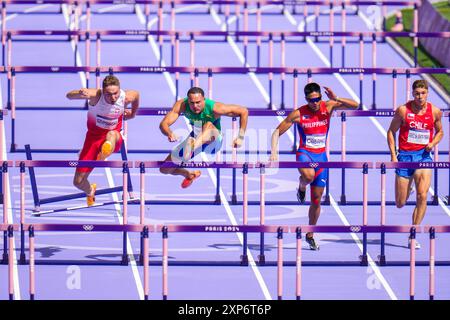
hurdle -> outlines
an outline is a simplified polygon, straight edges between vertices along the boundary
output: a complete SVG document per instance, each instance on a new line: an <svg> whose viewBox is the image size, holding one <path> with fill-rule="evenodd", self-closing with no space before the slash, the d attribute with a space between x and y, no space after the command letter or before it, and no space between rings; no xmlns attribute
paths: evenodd
<svg viewBox="0 0 450 320"><path fill-rule="evenodd" d="M412 169L435 169L435 171L439 169L450 169L450 162L375 162L375 169L380 169L381 177L381 195L380 218L380 225L385 225L386 219L386 208L387 203L385 199L386 191L386 169L395 169L399 168ZM383 232L381 235L380 247L379 264L382 265L386 265L385 244L385 235ZM432 204L439 201L437 190L434 190L434 195ZM450 261L439 262L440 265L450 265ZM412 202L407 202L407 205L415 205L415 201L410 201Z"/></svg>
<svg viewBox="0 0 450 320"><path fill-rule="evenodd" d="M124 161L68 161L64 160L46 161L27 160L25 161L17 161L15 166L20 167L21 185L20 189L21 195L21 207L20 211L21 215L21 224L25 225L25 181L24 176L26 167L52 167L61 168L92 167L115 168L122 168L123 178L123 187L121 187L123 192L122 206L123 225L127 225L128 215L127 216L129 200L128 199L128 185L129 173L128 168L132 166L132 162ZM127 237L126 231L123 235L123 252L121 264L128 265L128 258L126 241ZM21 238L21 263L24 263L24 257L25 259L23 235ZM103 205L120 203L118 202L108 202L103 204ZM61 209L62 210L50 211L48 213L65 211ZM24 232L25 228L22 228L21 232ZM35 216L40 214L38 213L33 215ZM133 201L137 203L137 199ZM72 208L71 210L76 210Z"/></svg>
<svg viewBox="0 0 450 320"><path fill-rule="evenodd" d="M62 232L84 232L88 233L97 232L121 232L125 234L129 232L140 232L144 240L144 245L142 254L146 262L143 265L143 285L144 299L148 301L149 293L149 262L148 264L149 248L148 241L149 227L141 225L133 225L125 223L123 225L105 224L24 224L23 228L28 231L29 245L29 292L30 300L35 300L36 296L36 286L35 282L36 268L37 265L41 265L41 263L35 259L35 245L37 233L41 231ZM124 255L126 255L126 259L128 259L128 255L124 250Z"/></svg>
<svg viewBox="0 0 450 320"><path fill-rule="evenodd" d="M96 38L96 66L101 67L101 41L129 42L136 41L140 42L147 41L149 36L156 36L160 51L159 68L162 64L163 54L164 37L168 37L171 48L171 67L179 65L174 61L179 60L179 51L180 42L189 42L190 66L194 67L195 46L196 42L224 42L215 38L242 37L244 46L244 62L243 67L247 66L249 62L247 51L249 42L255 42L257 47L256 56L256 67L261 68L261 42L268 43L268 67L273 66L273 43L281 43L281 67L284 67L285 50L283 46L287 43L305 42L295 38L320 37L329 38L329 59L333 68L334 37L341 37L342 49L342 56L341 67L345 68L345 52L346 44L352 42L351 38L358 38L353 41L359 45L359 68L363 68L363 49L364 43L372 43L372 68L376 68L376 45L383 37L394 37L437 38L450 38L450 32L378 32L316 31L312 32L283 30L279 31L260 31L261 25L257 25L257 31L249 31L247 26L243 31L179 31L172 25L171 30L83 30L6 30L1 37L5 39L2 44L2 49L6 54L6 68L11 68L11 57L13 37L18 41L26 41L30 37L39 37L39 41L67 41L62 36L77 39L75 45L74 66L76 67L76 57L78 50L78 41L86 41L85 57L86 67L90 66L91 39ZM201 40L197 38L214 38L209 40ZM86 87L89 87L89 76L88 78ZM110 37L121 37L119 40ZM110 38L102 40L102 36ZM256 40L249 40L249 38L256 38Z"/></svg>
<svg viewBox="0 0 450 320"><path fill-rule="evenodd" d="M85 208L89 208L86 206L78 206L71 208L62 208L50 210L41 211L41 205L69 200L82 198L86 197L86 193L82 192L61 196L51 197L42 199L39 196L37 181L33 165L28 167L34 203L35 207L33 211L36 213L32 214L38 216L44 214L74 210ZM115 187L102 189L96 191L96 195L100 195L123 191L123 186L119 187ZM133 199L133 189L128 167L126 169L127 173L127 177L128 191ZM28 143L25 147L26 156L27 160L32 160L32 150ZM123 162L128 160L124 144L122 144L121 149L121 154ZM102 206L116 203L118 202L106 202L97 204L94 206Z"/></svg>
<svg viewBox="0 0 450 320"><path fill-rule="evenodd" d="M429 265L429 284L428 288L429 296L429 300L434 300L435 290L435 233L440 232L444 233L450 230L450 226L427 226L423 227L411 225L397 226L390 226L383 225L379 226L351 226L347 227L335 226L301 226L297 227L297 249L301 241L301 232L330 232L339 233L343 232L354 233L379 233L383 234L388 233L408 233L411 239L410 256L408 264L410 269L409 276L409 300L415 300L415 268L417 264L415 253L415 238L417 233L429 233L430 245L430 249L429 260L425 263L421 263L421 265ZM300 255L298 250L296 257L297 265L296 274L297 272L296 291L297 300L301 300L301 268L302 262L300 249Z"/></svg>
<svg viewBox="0 0 450 320"><path fill-rule="evenodd" d="M254 166L260 169L260 199L259 203L260 207L260 225L265 225L265 207L266 203L265 198L265 170L268 168L285 168L283 169L291 168L316 168L333 169L337 168L358 169L362 169L363 177L363 199L362 204L363 206L362 225L366 226L368 218L367 216L368 210L368 169L373 167L373 163L363 162L287 162L282 161L278 162L258 163ZM265 264L264 245L265 240L264 237L264 233L260 233L260 253L258 257L258 261L260 265ZM367 234L364 232L363 239L363 253L360 257L361 261L361 265L367 265ZM321 201L326 205L330 205L329 192L329 188L326 188L325 195L325 201Z"/></svg>
<svg viewBox="0 0 450 320"><path fill-rule="evenodd" d="M410 235L414 245L414 238L417 233L430 233L430 248L432 248L427 265L429 265L429 299L433 301L435 293L434 253L436 232L450 232L450 226L424 227L410 225L386 226L369 226L365 225L335 226L283 225L264 226L234 225L159 225L154 227L155 232L161 232L163 252L162 261L162 299L167 300L169 296L168 281L169 283L169 249L168 242L169 234L178 233L271 233L277 234L277 246L276 261L269 266L275 266L277 278L276 296L278 300L283 300L283 266L291 266L295 267L295 300L301 300L303 295L302 288L302 266L309 265L302 258L302 233L306 232L325 233L349 233L353 234L382 233L405 233ZM296 242L296 257L293 263L283 261L283 237L287 234L295 234ZM414 300L415 296L415 268L418 263L415 258L415 248L411 245L410 254L410 258L407 264L410 268L409 285L409 296L410 300Z"/></svg>
<svg viewBox="0 0 450 320"><path fill-rule="evenodd" d="M391 118L395 115L395 110L383 110L353 110L337 111L336 115L341 117L341 151L342 161L345 161L345 157L348 152L346 149L346 125L347 117L375 117L373 118L382 117L380 118L387 117ZM345 169L342 170L341 195L341 200L339 204L344 205L361 205L361 201L347 201L346 198L345 185L346 187ZM439 206L438 187L438 178L437 167L434 167L434 186L435 194L432 200L428 202L428 205ZM433 150L435 162L439 162L439 154L449 155L449 153L443 151L440 152L437 145ZM390 151L367 151L367 154L381 155L384 154L389 155ZM369 201L369 205L381 205L381 202L377 201ZM395 205L395 202L391 201L387 201L384 205ZM408 201L406 205L411 205L415 204L415 201ZM444 112L442 117L448 117L450 113ZM446 167L443 164L442 167Z"/></svg>
<svg viewBox="0 0 450 320"><path fill-rule="evenodd" d="M298 86L298 75L302 74L307 75L310 82L313 74L333 74L335 73L361 75L359 74L374 74L391 75L395 79L394 75L407 75L407 82L412 74L426 74L430 73L441 74L449 74L449 70L445 68L310 68L274 67L270 68L236 67L161 67L157 66L109 67L57 67L41 66L37 67L31 66L16 66L9 69L12 78L7 81L11 84L8 96L8 105L11 110L11 152L19 151L23 153L23 150L16 150L15 138L14 129L15 131L16 110L61 110L65 107L58 108L48 107L17 107L15 104L15 79L18 73L66 73L89 72L95 72L98 79L101 72L116 73L150 73L155 74L167 72L173 74L181 73L188 74L194 74L194 83L198 83L198 77L203 74L208 76L208 91L212 91L213 79L214 74L247 74L251 73L260 74L281 74L292 75L294 84ZM395 101L396 97L395 90L393 94Z"/></svg>
<svg viewBox="0 0 450 320"><path fill-rule="evenodd" d="M295 300L301 300L303 296L302 279L302 266L308 265L302 258L302 232L329 233L406 233L410 235L413 245L416 233L429 233L430 245L429 262L428 293L430 301L435 299L435 233L450 233L450 226L423 226L425 227L407 225L399 226L361 226L357 225L347 226L318 226L290 225L276 226L214 225L157 225L153 226L141 225L75 224L25 224L24 227L28 232L30 256L29 265L29 296L31 301L37 297L35 280L37 264L35 260L35 243L36 233L41 231L62 232L141 232L145 243L143 255L146 260L143 266L143 291L145 300L149 299L149 269L150 263L148 259L149 254L148 237L150 232L156 233L161 232L163 253L161 262L162 268L162 300L168 300L169 296L169 248L168 244L169 234L176 233L234 233L238 232L255 233L273 233L277 235L277 251L275 264L277 281L276 294L278 300L282 300L284 296L283 283L284 266L295 266ZM296 242L296 256L294 264L285 262L283 258L283 241L284 235L295 234ZM415 271L417 263L415 256L415 248L411 246L408 264L410 269L409 276L409 299L414 301L416 292ZM14 260L10 259L8 268L9 280L9 299L14 300L14 281L12 276ZM0 224L0 230L7 230L12 242L12 233L19 227L15 225L8 225Z"/></svg>

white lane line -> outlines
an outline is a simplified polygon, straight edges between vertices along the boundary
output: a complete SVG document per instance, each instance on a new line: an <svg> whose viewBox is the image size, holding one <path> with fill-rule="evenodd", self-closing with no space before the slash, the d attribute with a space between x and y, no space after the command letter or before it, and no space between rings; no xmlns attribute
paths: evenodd
<svg viewBox="0 0 450 320"><path fill-rule="evenodd" d="M128 233L126 239L127 252L128 252L130 260L130 264L138 293L140 299L144 301L144 294L141 280L131 244L131 242ZM107 178L108 183L110 187L114 187L115 185L112 174L110 168L105 168L105 171ZM115 210L119 222L122 226L124 223L123 218L121 212L121 206L118 204L114 204ZM67 5L63 5L63 12L66 23L69 28L73 30L73 25L69 25L69 17L67 9ZM86 82L86 78L84 73L80 71L79 76L83 87ZM81 58L78 51L77 53L76 60L78 66L82 65ZM119 198L117 193L112 193L113 201L118 201ZM72 49L75 50L75 42L71 40Z"/></svg>
<svg viewBox="0 0 450 320"><path fill-rule="evenodd" d="M253 271L262 290L266 300L272 300L270 293L266 284L257 266L254 258L250 250L247 247L247 253L250 265ZM224 206L227 213L228 217L233 225L238 225L237 221L233 213L226 197L222 189L223 188L219 188L221 201ZM149 37L149 41L151 45L152 50L156 57L159 57L159 51L153 38L154 37ZM136 7L136 13L140 22L145 26L145 18L140 7ZM172 93L175 97L175 86L171 77L165 77L168 84L172 91ZM215 187L216 187L216 175L212 169L207 169L210 177ZM237 235L242 246L243 244L243 237L241 233L238 233ZM201 153L203 161L208 161L207 156L203 153ZM164 59L161 64L164 66L166 65ZM185 119L187 124L188 124L187 118Z"/></svg>
<svg viewBox="0 0 450 320"><path fill-rule="evenodd" d="M370 261L369 265L374 271L377 277L380 281L392 300L397 300L397 298L386 280L380 271L378 267L374 262L370 255L368 253L368 260ZM330 193L331 202L334 203L333 206L344 225L349 225L348 222L343 215L342 212ZM288 15L292 16L288 19L293 25L297 26L295 19L286 9L284 13L287 17ZM237 46L231 46L236 53L236 56L242 56L242 53L236 52ZM304 21L297 25L302 29L304 28ZM354 234L351 235L355 240L359 238ZM233 41L232 37L228 37L228 42ZM326 59L322 54L320 57L322 60ZM290 134L291 141L294 142L293 136ZM359 243L358 247L362 252L362 247ZM210 14L215 14L214 9L212 9ZM320 51L315 51L319 56ZM346 89L351 89L347 84ZM330 64L328 60L328 64L324 63L329 66ZM282 117L278 117L280 122L283 121L279 119ZM217 21L217 19L214 20Z"/></svg>
<svg viewBox="0 0 450 320"><path fill-rule="evenodd" d="M14 296L15 300L21 300L21 296L19 280L17 261L15 246L15 238L13 235L13 258L14 262L13 269L14 291ZM14 223L12 209L11 190L11 186L8 178L6 188L6 192L7 200L9 204L9 207L7 211L7 218L9 223ZM6 140L4 120L2 122L2 136L5 141L2 141L3 145L2 151L2 159L7 162ZM2 90L0 85L0 112L4 111L3 110L2 97ZM9 174L8 177L9 179Z"/></svg>
<svg viewBox="0 0 450 320"><path fill-rule="evenodd" d="M384 277L381 271L372 258L369 254L367 254L368 258L368 263L383 286L391 299L392 300L398 300L398 299L388 282ZM333 207L341 220L346 226L350 226L350 224L343 213L331 194L330 195L330 201ZM363 251L363 246L359 238L355 233L351 233L351 235L361 252Z"/></svg>

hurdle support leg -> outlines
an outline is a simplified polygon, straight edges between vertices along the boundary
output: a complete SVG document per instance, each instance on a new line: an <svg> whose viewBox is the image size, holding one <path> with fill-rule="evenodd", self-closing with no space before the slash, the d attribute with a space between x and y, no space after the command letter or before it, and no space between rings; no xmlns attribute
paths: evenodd
<svg viewBox="0 0 450 320"><path fill-rule="evenodd" d="M8 166L7 168L7 163L3 163L1 171L2 178L3 200L3 223L7 225L7 209L8 203L6 197L7 190L6 189L7 175ZM8 264L9 255L8 254L8 231L4 230L3 243L3 257L2 264Z"/></svg>
<svg viewBox="0 0 450 320"><path fill-rule="evenodd" d="M435 228L431 227L429 231L430 248L429 263L429 300L434 300L435 290Z"/></svg>
<svg viewBox="0 0 450 320"><path fill-rule="evenodd" d="M14 67L11 67L11 81L10 88L11 92L10 96L10 106L9 106L11 110L11 141L10 152L16 152L17 148L17 146L15 138L16 125L15 116L16 94L15 95L16 89L16 72Z"/></svg>
<svg viewBox="0 0 450 320"><path fill-rule="evenodd" d="M25 247L24 249L25 237L25 229L24 231L22 223L20 228L21 236L21 242L20 253L19 264L22 265L26 264Z"/></svg>
<svg viewBox="0 0 450 320"><path fill-rule="evenodd" d="M162 265L162 272L163 274L162 279L163 283L162 288L162 296L163 300L167 300L168 298L168 229L165 225L162 229L163 250Z"/></svg>
<svg viewBox="0 0 450 320"><path fill-rule="evenodd" d="M20 230L21 234L20 247L20 253L19 264L23 265L24 264L26 263L25 248L25 231L23 225L24 227L25 211L25 166L24 162L21 162L20 165Z"/></svg>
<svg viewBox="0 0 450 320"><path fill-rule="evenodd" d="M127 211L128 185L129 173L128 164L124 162L123 166L122 173L128 177L123 177L123 193L122 197L123 201L123 224L125 225L128 223L127 218ZM129 258L127 248L127 231L123 231L123 248L122 259L121 264L127 266L129 263Z"/></svg>
<svg viewBox="0 0 450 320"><path fill-rule="evenodd" d="M383 163L381 166L381 218L380 225L384 225L385 223L385 217L386 189L386 165ZM385 232L381 232L380 246L379 265L381 266L385 266L386 264L385 247Z"/></svg>
<svg viewBox="0 0 450 320"><path fill-rule="evenodd" d="M341 142L341 161L346 161L346 113L342 111L341 116L341 129L342 133ZM341 191L340 204L342 205L346 205L346 185L345 168L342 168L341 175Z"/></svg>
<svg viewBox="0 0 450 320"><path fill-rule="evenodd" d="M331 201L330 203L329 185L329 175L328 178L326 182L325 198L324 199L322 202L323 205L330 205Z"/></svg>
<svg viewBox="0 0 450 320"><path fill-rule="evenodd" d="M149 274L148 270L149 264L149 256L148 247L149 247L148 243L149 233L148 228L146 225L143 230L143 232L141 232L143 241L143 251L140 252L143 257L142 263L144 271L144 285L143 283L144 291L144 299L147 300L149 299Z"/></svg>
<svg viewBox="0 0 450 320"><path fill-rule="evenodd" d="M28 169L29 173L31 186L33 197L35 209L33 210L38 211L39 211L40 203L39 195L38 193L34 169L31 165ZM32 160L32 156L30 144L26 144L25 147L26 159L28 160Z"/></svg>
<svg viewBox="0 0 450 320"><path fill-rule="evenodd" d="M30 300L34 300L35 298L35 244L34 246L35 238L34 227L31 225L29 228L29 275L30 287L29 285Z"/></svg>
<svg viewBox="0 0 450 320"><path fill-rule="evenodd" d="M131 179L131 177L128 166L127 165L125 169L127 174L128 188L128 193L132 199L133 197L134 199L133 193L133 189ZM124 142L121 146L121 151L120 149L122 160L124 161L128 161L127 151L125 147L125 146Z"/></svg>
<svg viewBox="0 0 450 320"><path fill-rule="evenodd" d="M7 231L4 231L3 242L3 249L2 264L7 264L8 262L8 240Z"/></svg>
<svg viewBox="0 0 450 320"><path fill-rule="evenodd" d="M145 194L144 190L145 178L145 165L142 161L139 166L140 168L140 200L141 204L140 209L140 224L145 224ZM144 246L146 240L144 236L145 234L146 233L142 232L140 234L140 246L139 265L144 265L145 263L144 255L143 254L145 250Z"/></svg>
<svg viewBox="0 0 450 320"><path fill-rule="evenodd" d="M437 206L439 203L438 186L438 169L434 169L434 195L433 195L431 204Z"/></svg>
<svg viewBox="0 0 450 320"><path fill-rule="evenodd" d="M13 242L14 244L13 235L13 226L11 225L7 229L9 246L8 251L9 249L8 259L7 264L8 262L8 275L9 281L8 279L9 295L9 300L14 300L14 287L13 266L14 263L13 258Z"/></svg>
<svg viewBox="0 0 450 320"><path fill-rule="evenodd" d="M302 278L301 270L302 268L302 232L300 227L299 226L296 230L296 300L301 300Z"/></svg>
<svg viewBox="0 0 450 320"><path fill-rule="evenodd" d="M232 170L232 190L231 203L235 205L236 203L237 205L236 185L236 170L234 167Z"/></svg>
<svg viewBox="0 0 450 320"><path fill-rule="evenodd" d="M277 292L278 300L282 300L283 284L283 228L279 227L277 233L277 249L278 247L277 254Z"/></svg>
<svg viewBox="0 0 450 320"><path fill-rule="evenodd" d="M265 168L264 164L261 164L260 171L260 224L262 227L265 223ZM265 245L264 232L260 232L260 254L258 255L258 259L259 265L265 265L265 261L264 248Z"/></svg>
<svg viewBox="0 0 450 320"><path fill-rule="evenodd" d="M214 204L219 205L221 204L220 189L220 168L217 168L216 171L216 191Z"/></svg>
<svg viewBox="0 0 450 320"><path fill-rule="evenodd" d="M409 292L410 300L415 300L415 263L416 265L415 258L415 254L416 232L416 228L412 227L410 231L410 283L410 288Z"/></svg>
<svg viewBox="0 0 450 320"><path fill-rule="evenodd" d="M246 162L243 167L243 221L243 225L247 225L248 221L248 165ZM243 232L243 250L241 258L241 266L248 266L248 257L247 253L248 243L247 232Z"/></svg>
<svg viewBox="0 0 450 320"><path fill-rule="evenodd" d="M363 167L363 225L366 226L367 224L368 198L368 165L366 162ZM368 266L367 244L367 233L365 230L363 233L363 251L361 256L360 257L361 260L360 263L361 266Z"/></svg>

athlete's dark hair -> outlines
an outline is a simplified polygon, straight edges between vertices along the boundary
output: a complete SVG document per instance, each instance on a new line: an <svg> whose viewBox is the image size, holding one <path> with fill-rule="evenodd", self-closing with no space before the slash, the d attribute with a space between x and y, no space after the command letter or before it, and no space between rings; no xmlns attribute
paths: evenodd
<svg viewBox="0 0 450 320"><path fill-rule="evenodd" d="M187 95L188 97L191 94L201 94L204 98L204 93L203 89L202 89L198 87L193 87L188 90Z"/></svg>
<svg viewBox="0 0 450 320"><path fill-rule="evenodd" d="M426 80L416 80L415 82L414 80L412 87L414 91L417 88L423 88L427 90L428 90L428 84Z"/></svg>
<svg viewBox="0 0 450 320"><path fill-rule="evenodd" d="M310 93L317 92L320 94L321 94L321 90L320 86L316 83L308 83L304 88L304 92L305 96L308 96Z"/></svg>

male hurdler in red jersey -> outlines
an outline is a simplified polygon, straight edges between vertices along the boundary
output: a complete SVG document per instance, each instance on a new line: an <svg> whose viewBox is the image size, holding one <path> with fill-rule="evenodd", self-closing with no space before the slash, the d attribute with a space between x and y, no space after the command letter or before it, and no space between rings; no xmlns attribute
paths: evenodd
<svg viewBox="0 0 450 320"><path fill-rule="evenodd" d="M88 111L87 127L88 129L83 147L80 153L79 160L105 160L111 153L119 151L123 142L121 133L123 120L131 119L135 117L139 104L139 92L132 90L124 90L120 89L120 83L117 77L110 75L103 80L102 89L83 89L70 91L67 95L67 99L87 99L89 108ZM96 183L89 184L88 177L93 168L85 168L79 167L76 171L73 182L76 187L86 193L87 197L87 205L90 206L95 203L95 197ZM125 107L131 103L131 110Z"/></svg>
<svg viewBox="0 0 450 320"><path fill-rule="evenodd" d="M328 161L326 154L326 144L329 128L331 115L333 110L344 109L356 109L359 104L355 101L350 99L338 97L330 88L325 87L325 92L330 100L322 101L321 89L319 85L315 83L310 83L305 86L304 90L305 98L308 103L293 111L287 117L277 128L272 136L272 146L271 161L278 161L278 145L279 137L287 131L293 124L297 125L299 134L299 145L296 155L296 160L302 162L324 162ZM328 169L318 168L299 168L300 176L297 197L300 203L304 203L306 194L306 186L311 185L311 202L309 210L309 225L316 225L320 214L320 202L328 177ZM306 240L312 250L317 250L319 247L313 239L313 233L307 233Z"/></svg>
<svg viewBox="0 0 450 320"><path fill-rule="evenodd" d="M391 155L391 161L396 162L433 162L430 153L443 137L442 123L441 122L442 113L440 109L427 102L428 92L428 83L424 80L416 80L412 86L414 99L397 108L387 133L387 139L388 145ZM397 207L400 208L405 205L412 190L412 184L414 180L417 192L416 197L416 205L412 217L412 223L418 226L422 221L426 212L427 202L427 195L431 182L431 169L396 169L395 192L395 199ZM395 136L399 129L399 146L397 155ZM416 240L416 249L420 248L419 244Z"/></svg>

